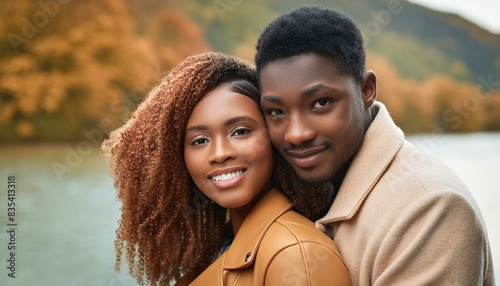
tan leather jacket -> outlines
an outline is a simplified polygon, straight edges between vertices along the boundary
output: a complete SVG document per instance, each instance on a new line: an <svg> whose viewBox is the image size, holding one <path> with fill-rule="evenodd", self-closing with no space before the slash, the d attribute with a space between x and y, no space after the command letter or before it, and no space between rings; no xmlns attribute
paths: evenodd
<svg viewBox="0 0 500 286"><path fill-rule="evenodd" d="M277 190L272 189L257 203L245 219L229 249L224 253L198 277L190 285L201 285L205 286L218 285L268 285L272 286L287 285L313 286L330 285L350 285L350 278L346 267L333 241L327 236L315 228L314 223L292 210L292 205L286 197Z"/></svg>

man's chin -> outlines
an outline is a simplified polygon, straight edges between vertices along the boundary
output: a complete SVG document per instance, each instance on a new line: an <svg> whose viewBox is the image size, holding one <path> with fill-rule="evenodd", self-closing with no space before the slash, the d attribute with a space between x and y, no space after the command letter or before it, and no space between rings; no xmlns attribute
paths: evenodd
<svg viewBox="0 0 500 286"><path fill-rule="evenodd" d="M307 170L296 168L294 167L295 174L297 175L299 179L305 183L310 184L319 184L323 183L330 182L332 175L328 173L321 174L323 173L313 170Z"/></svg>

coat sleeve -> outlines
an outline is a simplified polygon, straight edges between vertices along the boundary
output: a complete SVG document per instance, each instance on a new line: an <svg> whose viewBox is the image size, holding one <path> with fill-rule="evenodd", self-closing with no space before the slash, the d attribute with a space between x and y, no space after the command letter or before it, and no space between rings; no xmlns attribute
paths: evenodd
<svg viewBox="0 0 500 286"><path fill-rule="evenodd" d="M351 285L348 271L343 261L338 254L338 252L333 251L330 247L320 243L314 242L302 242L286 247L276 254L270 263L265 276L265 285L269 286L280 285L313 286L340 286Z"/></svg>
<svg viewBox="0 0 500 286"><path fill-rule="evenodd" d="M436 192L422 197L411 204L401 213L388 230L381 243L377 248L371 277L359 277L370 281L360 281L361 285L369 284L374 285L494 285L492 269L488 269L491 264L491 255L486 230L482 219L474 206L466 198L459 194L447 192Z"/></svg>

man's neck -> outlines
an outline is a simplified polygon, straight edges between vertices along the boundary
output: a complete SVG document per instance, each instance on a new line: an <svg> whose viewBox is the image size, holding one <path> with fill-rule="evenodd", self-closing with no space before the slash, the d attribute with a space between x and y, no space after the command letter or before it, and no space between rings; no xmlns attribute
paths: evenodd
<svg viewBox="0 0 500 286"><path fill-rule="evenodd" d="M333 185L336 192L338 192L350 166L354 157L356 156L357 150L350 159L346 161L336 174L332 177L331 182ZM378 113L379 109L377 106L373 105L368 109L366 114L367 116L366 118L364 134L366 134L366 132L370 126L373 122L375 118ZM361 145L363 141L362 141L360 145Z"/></svg>
<svg viewBox="0 0 500 286"><path fill-rule="evenodd" d="M349 159L344 164L334 176L332 177L331 182L333 186L335 191L338 192L350 166L354 155Z"/></svg>

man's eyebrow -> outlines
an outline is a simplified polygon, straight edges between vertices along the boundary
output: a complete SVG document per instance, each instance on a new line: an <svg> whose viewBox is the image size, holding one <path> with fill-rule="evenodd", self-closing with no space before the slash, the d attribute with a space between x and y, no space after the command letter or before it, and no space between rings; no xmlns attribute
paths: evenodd
<svg viewBox="0 0 500 286"><path fill-rule="evenodd" d="M315 94L315 93L326 90L331 90L337 92L338 90L339 89L329 86L320 83L312 85L306 88L301 92L301 96L304 97ZM278 104L282 103L282 101L279 97L271 95L263 95L261 99L261 102L265 102Z"/></svg>
<svg viewBox="0 0 500 286"><path fill-rule="evenodd" d="M227 120L223 123L224 126L228 126L244 121L250 121L254 123L257 123L257 121L251 117L249 116L235 116L237 117L233 117ZM204 125L194 125L187 128L186 129L186 133L192 131L204 131L208 130L208 127Z"/></svg>
<svg viewBox="0 0 500 286"><path fill-rule="evenodd" d="M302 97L303 96L307 96L311 95L320 91L327 90L336 90L336 89L325 85L320 83L319 83L308 87L301 92Z"/></svg>
<svg viewBox="0 0 500 286"><path fill-rule="evenodd" d="M278 104L282 103L281 99L276 96L268 95L264 96L261 97L261 102L265 102Z"/></svg>

